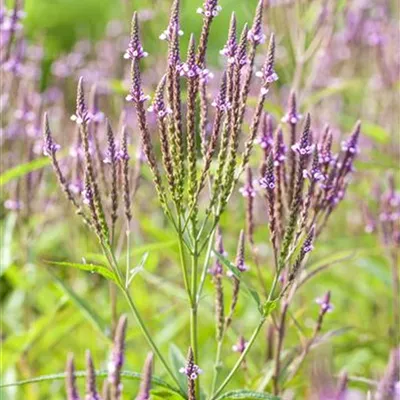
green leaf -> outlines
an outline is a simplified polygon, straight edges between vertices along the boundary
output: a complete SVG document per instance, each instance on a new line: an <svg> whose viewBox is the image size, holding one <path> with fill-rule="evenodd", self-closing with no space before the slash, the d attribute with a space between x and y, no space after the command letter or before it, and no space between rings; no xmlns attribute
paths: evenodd
<svg viewBox="0 0 400 400"><path fill-rule="evenodd" d="M111 281L117 282L114 272L110 270L106 267L100 265L90 264L86 264L66 262L48 261L44 261L47 263L51 265L59 266L64 267L68 267L99 274L108 280L113 280Z"/></svg>
<svg viewBox="0 0 400 400"><path fill-rule="evenodd" d="M106 325L105 321L101 318L99 314L93 310L85 300L75 293L69 285L50 271L49 272L53 278L58 286L78 308L82 313L92 324L97 330L109 340L109 338L106 333Z"/></svg>
<svg viewBox="0 0 400 400"><path fill-rule="evenodd" d="M130 285L135 276L144 270L144 264L145 264L148 257L149 252L146 252L142 257L142 258L139 264L135 267L130 269L129 273L129 277L127 285L128 286Z"/></svg>
<svg viewBox="0 0 400 400"><path fill-rule="evenodd" d="M262 304L262 313L264 317L266 317L270 315L272 311L276 308L278 301L279 300L268 300Z"/></svg>
<svg viewBox="0 0 400 400"><path fill-rule="evenodd" d="M359 87L362 81L354 79L355 80L350 80L341 82L335 85L330 86L319 91L314 92L303 101L303 108L308 109L317 104L324 99L333 95L346 91L350 89Z"/></svg>
<svg viewBox="0 0 400 400"><path fill-rule="evenodd" d="M235 390L226 393L217 398L217 400L232 400L236 399L247 400L257 399L266 400L280 400L280 397L278 397L268 393L254 392L256 391L246 390Z"/></svg>
<svg viewBox="0 0 400 400"><path fill-rule="evenodd" d="M172 343L169 348L169 356L172 366L173 370L176 371L175 375L179 381L180 387L187 389L187 380L185 375L179 372L180 368L184 367L186 363L186 359L185 357L180 350L176 345Z"/></svg>
<svg viewBox="0 0 400 400"><path fill-rule="evenodd" d="M27 163L21 164L5 171L0 175L0 187L11 181L21 177L29 173L40 169L50 164L51 160L46 157L42 157L33 160Z"/></svg>
<svg viewBox="0 0 400 400"><path fill-rule="evenodd" d="M382 127L376 124L375 124L368 122L362 121L362 134L363 134L369 137L377 142L384 144L389 142L390 140L390 134Z"/></svg>
<svg viewBox="0 0 400 400"><path fill-rule="evenodd" d="M167 389L156 389L150 391L151 396L150 399L153 400L163 399L170 400L178 400L183 399L181 395Z"/></svg>
<svg viewBox="0 0 400 400"><path fill-rule="evenodd" d="M48 381L65 380L66 374L64 373L54 374L41 376L32 378L25 380L9 383L1 383L0 388L16 386L20 386ZM153 385L161 387L165 389L170 393L174 393L176 399L185 399L185 396L172 386L159 377L153 376L151 380ZM122 371L121 374L122 378L129 380L140 381L142 377L142 374L136 372L126 371ZM77 378L84 378L88 375L86 371L76 371L74 375ZM96 376L101 377L108 377L108 371L96 371Z"/></svg>
<svg viewBox="0 0 400 400"><path fill-rule="evenodd" d="M263 313L262 308L261 301L258 292L254 289L252 288L243 280L241 271L233 264L227 259L223 256L217 251L213 250L213 251L216 256L233 274L241 283L245 289L246 291L254 301L259 309L260 313Z"/></svg>

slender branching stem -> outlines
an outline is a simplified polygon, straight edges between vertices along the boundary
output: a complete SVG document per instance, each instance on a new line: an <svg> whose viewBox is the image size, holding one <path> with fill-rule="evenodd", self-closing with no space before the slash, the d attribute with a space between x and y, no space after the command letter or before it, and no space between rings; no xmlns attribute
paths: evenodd
<svg viewBox="0 0 400 400"><path fill-rule="evenodd" d="M252 347L260 331L266 320L266 317L262 316L249 341L245 349L241 354L234 366L228 375L216 391L211 396L211 400L215 400L218 396L224 389L229 383L241 365L243 361Z"/></svg>
<svg viewBox="0 0 400 400"><path fill-rule="evenodd" d="M142 333L146 339L149 345L152 350L157 356L163 365L166 371L174 382L176 383L180 390L184 390L181 386L179 381L156 345L141 316L133 301L128 288L124 286L124 279L122 275L117 262L114 254L111 248L107 244L101 243L102 248L111 268L115 275L117 284L123 294Z"/></svg>

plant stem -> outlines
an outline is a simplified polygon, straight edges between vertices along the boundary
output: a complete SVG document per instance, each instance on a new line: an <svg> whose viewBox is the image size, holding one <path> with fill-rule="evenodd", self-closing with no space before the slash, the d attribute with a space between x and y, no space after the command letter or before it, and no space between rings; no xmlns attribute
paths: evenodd
<svg viewBox="0 0 400 400"><path fill-rule="evenodd" d="M192 303L192 295L189 284L189 280L187 268L185 258L183 243L183 239L182 234L179 227L178 241L180 258L181 267L183 276L185 289L188 295L190 303Z"/></svg>
<svg viewBox="0 0 400 400"><path fill-rule="evenodd" d="M206 278L208 269L208 265L210 260L212 248L213 247L214 237L215 230L210 234L209 239L209 241L206 254L205 257L203 269L197 294L196 297L196 303L199 304L203 288Z"/></svg>
<svg viewBox="0 0 400 400"><path fill-rule="evenodd" d="M129 293L128 288L124 286L124 280L120 270L114 254L111 248L107 244L101 243L103 251L109 262L110 266L116 277L118 287L119 287L124 295L133 314L136 321L139 326L142 333L146 339L150 347L154 353L159 358L165 369L172 379L177 385L181 390L184 390L181 386L178 380L166 361L155 343L152 338L150 333L147 329L140 314L133 301Z"/></svg>
<svg viewBox="0 0 400 400"><path fill-rule="evenodd" d="M214 372L211 390L211 394L215 392L216 386L217 384L220 367L220 362L222 347L223 338L220 338L222 339L218 341L217 347L216 358L214 366Z"/></svg>
<svg viewBox="0 0 400 400"><path fill-rule="evenodd" d="M181 390L185 390L180 386L180 384L178 380L159 350L157 346L153 340L142 319L127 289L122 291L136 320L143 334L147 340L152 350L156 355L159 359L163 365L165 369L173 380L178 386Z"/></svg>
<svg viewBox="0 0 400 400"><path fill-rule="evenodd" d="M197 243L195 243L194 250L192 257L192 264L191 287L191 291L192 295L191 297L190 320L190 337L191 347L193 351L195 365L199 363L198 358L198 328L197 319L198 315L197 313L198 309L198 305L196 300L197 294L197 278L198 264ZM196 397L200 400L200 381L199 376L196 380Z"/></svg>
<svg viewBox="0 0 400 400"><path fill-rule="evenodd" d="M266 320L266 317L262 316L259 323L255 329L245 349L228 375L221 385L219 387L215 393L211 395L211 400L215 400L217 397L229 383L236 372L239 368L241 364L250 350L256 339L263 325Z"/></svg>
<svg viewBox="0 0 400 400"><path fill-rule="evenodd" d="M286 301L283 307L280 321L278 331L278 340L276 352L275 357L275 368L274 373L272 378L273 382L274 393L275 395L279 394L279 387L280 369L280 365L282 348L285 334L285 329L286 315L289 305Z"/></svg>

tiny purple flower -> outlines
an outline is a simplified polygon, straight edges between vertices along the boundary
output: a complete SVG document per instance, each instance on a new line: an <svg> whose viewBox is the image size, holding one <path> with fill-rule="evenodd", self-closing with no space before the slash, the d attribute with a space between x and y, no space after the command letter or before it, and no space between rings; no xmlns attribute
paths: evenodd
<svg viewBox="0 0 400 400"><path fill-rule="evenodd" d="M196 12L208 18L216 17L222 9L222 7L217 4L219 0L206 0L203 4L203 8L198 8Z"/></svg>
<svg viewBox="0 0 400 400"><path fill-rule="evenodd" d="M271 171L267 171L264 177L260 179L259 183L261 187L268 190L272 190L274 189L276 185L273 170Z"/></svg>
<svg viewBox="0 0 400 400"><path fill-rule="evenodd" d="M82 190L81 195L82 195L83 203L87 205L91 204L91 203L93 200L93 193L90 187L86 187L86 189Z"/></svg>
<svg viewBox="0 0 400 400"><path fill-rule="evenodd" d="M144 51L143 46L139 43L130 43L129 46L124 54L124 59L130 59L132 60L136 58L139 59L144 58L148 56L148 53Z"/></svg>
<svg viewBox="0 0 400 400"><path fill-rule="evenodd" d="M249 183L251 184L247 184L240 188L239 191L242 195L242 196L247 198L248 197L254 198L256 195L256 191L253 185L253 183Z"/></svg>
<svg viewBox="0 0 400 400"><path fill-rule="evenodd" d="M139 103L143 103L149 100L150 98L150 96L149 95L145 95L142 89L140 89L138 94L134 93L131 93L126 96L126 101L130 102Z"/></svg>
<svg viewBox="0 0 400 400"><path fill-rule="evenodd" d="M321 313L326 314L324 313L331 312L334 308L330 301L330 297L331 295L329 290L323 297L319 298L316 299L316 303L320 305L321 307Z"/></svg>
<svg viewBox="0 0 400 400"><path fill-rule="evenodd" d="M237 343L236 344L232 346L232 350L241 354L244 352L248 344L247 340L246 342L243 336L240 336Z"/></svg>
<svg viewBox="0 0 400 400"><path fill-rule="evenodd" d="M160 40L167 41L171 41L174 27L172 26L168 26L168 28L161 33L159 37ZM178 29L177 32L178 36L181 36L185 33L180 29Z"/></svg>
<svg viewBox="0 0 400 400"><path fill-rule="evenodd" d="M9 210L14 211L16 211L22 209L23 203L20 201L11 199L7 199L4 203L4 207Z"/></svg>
<svg viewBox="0 0 400 400"><path fill-rule="evenodd" d="M179 369L179 372L187 376L190 380L194 380L198 378L199 375L203 373L203 370L199 368L200 367L195 364L191 363L187 365L186 366Z"/></svg>
<svg viewBox="0 0 400 400"><path fill-rule="evenodd" d="M45 143L43 147L43 155L48 156L50 156L56 153L61 147L60 145L56 143L50 138Z"/></svg>
<svg viewBox="0 0 400 400"><path fill-rule="evenodd" d="M302 118L303 117L302 114L297 113L293 113L291 109L288 113L286 113L284 117L282 117L281 121L285 123L293 124L293 125L298 123Z"/></svg>
<svg viewBox="0 0 400 400"><path fill-rule="evenodd" d="M266 39L266 35L262 33L261 29L261 25L259 26L257 26L256 29L253 28L249 30L247 37L248 40L253 43L257 45L264 43Z"/></svg>

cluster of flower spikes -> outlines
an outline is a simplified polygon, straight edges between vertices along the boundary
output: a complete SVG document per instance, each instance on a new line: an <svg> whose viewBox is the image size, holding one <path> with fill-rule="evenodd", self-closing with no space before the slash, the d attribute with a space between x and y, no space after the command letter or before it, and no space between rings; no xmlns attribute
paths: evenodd
<svg viewBox="0 0 400 400"><path fill-rule="evenodd" d="M285 273L286 279L293 281L299 271L305 257L313 248L313 241L322 231L332 213L343 199L354 168L354 161L359 151L358 146L361 125L358 121L349 139L341 142L341 151L334 155L333 138L329 125L326 127L317 142L313 142L312 136L316 136L311 127L311 116L307 113L301 132L298 127L303 116L297 111L296 97L294 91L290 96L287 114L282 119L282 123L288 125L289 143L285 144L283 126L279 125L274 134L271 116L264 115L261 133L257 141L264 153L264 159L260 169L261 177L258 182L253 181L251 171L244 187L240 190L243 196L247 197L247 202L252 204L256 189L265 195L267 205L269 225L277 270ZM248 215L248 225L253 225L253 217ZM247 231L254 232L254 226L249 226ZM248 213L253 214L252 205L248 209ZM297 258L291 261L296 252Z"/></svg>
<svg viewBox="0 0 400 400"><path fill-rule="evenodd" d="M209 34L213 20L217 17L221 9L216 0L204 2L203 7L198 10L203 19L203 25L198 45L193 34L190 38L186 61L181 60L179 37L183 34L180 26L179 1L175 0L172 6L170 20L167 28L159 37L168 43L168 60L165 74L161 79L150 106L143 105L150 99L143 89L140 66L141 59L147 55L140 39L137 12L133 16L130 42L125 57L131 60L131 85L126 100L133 103L137 114L143 149L147 162L153 174L155 187L163 209L177 230L183 231L190 225L196 235L214 230L238 179L248 162L256 136L263 108L269 87L278 77L274 69L275 38L271 35L266 61L260 71L254 74L256 49L266 39L262 29L262 15L264 3L260 0L250 29L245 25L238 39L235 15L232 15L227 43L221 53L227 58L227 66L222 74L218 92L214 100L208 101L207 86L213 75L206 67L206 57ZM259 77L259 95L242 156L239 158L239 145L251 82L254 75ZM161 147L162 171L156 157L149 128L147 112L153 112L156 117ZM210 180L209 202L204 210L203 221L199 224L199 196L204 195ZM198 97L200 101L199 119L197 109ZM196 138L199 129L201 144ZM184 102L184 84L187 94ZM217 168L211 168L214 162ZM200 163L199 154L203 156ZM210 126L210 132L205 131Z"/></svg>
<svg viewBox="0 0 400 400"><path fill-rule="evenodd" d="M103 384L102 390L98 390L96 382L96 373L93 360L89 349L86 353L86 373L85 400L121 400L123 393L123 385L121 381L121 373L125 358L125 340L127 324L127 318L122 315L117 325L115 333L113 346L108 365L108 375ZM146 359L143 369L140 388L135 400L150 400L150 394L153 364L153 355L150 353ZM66 388L67 400L81 400L76 383L76 376L82 376L81 372L79 375L75 372L74 358L72 354L68 357L66 368Z"/></svg>

